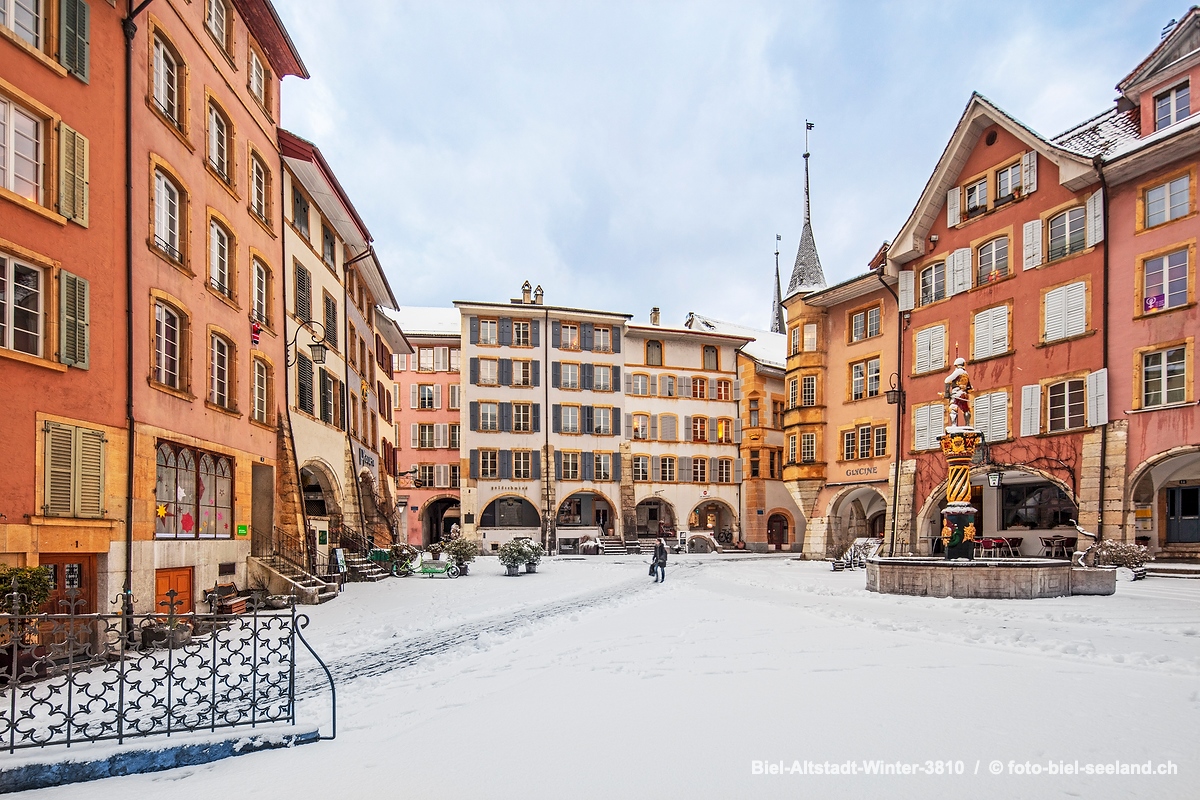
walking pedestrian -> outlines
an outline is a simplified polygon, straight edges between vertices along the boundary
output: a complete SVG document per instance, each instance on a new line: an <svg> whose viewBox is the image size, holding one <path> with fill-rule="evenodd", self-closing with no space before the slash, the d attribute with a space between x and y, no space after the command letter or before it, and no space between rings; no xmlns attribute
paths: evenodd
<svg viewBox="0 0 1200 800"><path fill-rule="evenodd" d="M659 538L656 545L653 565L656 571L656 575L655 582L665 582L665 568L667 563L668 553L664 538Z"/></svg>

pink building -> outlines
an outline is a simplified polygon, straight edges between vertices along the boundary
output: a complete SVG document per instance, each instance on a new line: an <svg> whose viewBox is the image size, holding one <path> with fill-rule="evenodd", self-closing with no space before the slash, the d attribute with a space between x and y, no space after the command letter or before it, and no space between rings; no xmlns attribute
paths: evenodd
<svg viewBox="0 0 1200 800"><path fill-rule="evenodd" d="M405 333L414 350L412 355L394 355L394 387L395 457L399 474L396 503L399 514L400 538L416 546L423 546L440 539L460 520L460 424L461 420L460 353L461 321L459 312L452 308L401 307L397 312L387 312Z"/></svg>

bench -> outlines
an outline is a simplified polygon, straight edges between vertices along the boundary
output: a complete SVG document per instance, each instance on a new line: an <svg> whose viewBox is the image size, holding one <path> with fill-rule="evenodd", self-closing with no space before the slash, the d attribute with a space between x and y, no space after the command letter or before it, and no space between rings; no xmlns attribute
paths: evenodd
<svg viewBox="0 0 1200 800"><path fill-rule="evenodd" d="M206 593L206 598L213 613L242 614L246 612L248 598L239 594L235 583L217 583L214 588Z"/></svg>

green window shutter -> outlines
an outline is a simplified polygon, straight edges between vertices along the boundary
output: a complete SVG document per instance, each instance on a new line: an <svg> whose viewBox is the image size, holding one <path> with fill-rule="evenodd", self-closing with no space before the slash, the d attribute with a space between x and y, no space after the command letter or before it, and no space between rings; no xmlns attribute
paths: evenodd
<svg viewBox="0 0 1200 800"><path fill-rule="evenodd" d="M60 272L60 363L83 369L89 369L90 307L90 289L89 282L64 270Z"/></svg>
<svg viewBox="0 0 1200 800"><path fill-rule="evenodd" d="M75 454L76 495L75 516L97 518L104 516L104 473L105 437L103 432L91 429L77 428Z"/></svg>
<svg viewBox="0 0 1200 800"><path fill-rule="evenodd" d="M72 516L74 498L73 472L75 463L74 446L75 440L73 427L54 422L46 421L43 430L46 435L44 459L45 469L45 493L43 511L46 516Z"/></svg>
<svg viewBox="0 0 1200 800"><path fill-rule="evenodd" d="M61 214L84 227L88 227L89 140L65 124L59 123L59 196L58 207Z"/></svg>
<svg viewBox="0 0 1200 800"><path fill-rule="evenodd" d="M60 61L67 70L85 82L89 81L89 24L90 8L84 0L62 0L61 7L60 34Z"/></svg>

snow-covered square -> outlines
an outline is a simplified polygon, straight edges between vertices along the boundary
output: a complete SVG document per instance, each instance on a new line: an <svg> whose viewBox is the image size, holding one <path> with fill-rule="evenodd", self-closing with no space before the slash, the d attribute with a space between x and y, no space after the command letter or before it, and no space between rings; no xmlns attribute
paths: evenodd
<svg viewBox="0 0 1200 800"><path fill-rule="evenodd" d="M38 798L124 798L168 791L175 797L212 798L232 791L256 797L297 797L325 791L344 797L496 798L625 797L1193 797L1200 766L1200 582L1162 579L1119 584L1117 595L1029 601L972 601L876 595L865 591L862 571L832 573L828 564L780 557L673 557L661 586L649 579L645 557L549 559L533 574L507 578L493 559L478 560L463 579L411 578L350 586L337 602L311 609L310 637L338 680L337 740L217 762L210 765L39 791ZM304 661L300 676L300 718L328 726L329 707L316 668ZM1122 765L1148 765L1169 774L1121 775ZM1069 774L1107 768L1119 774Z"/></svg>

